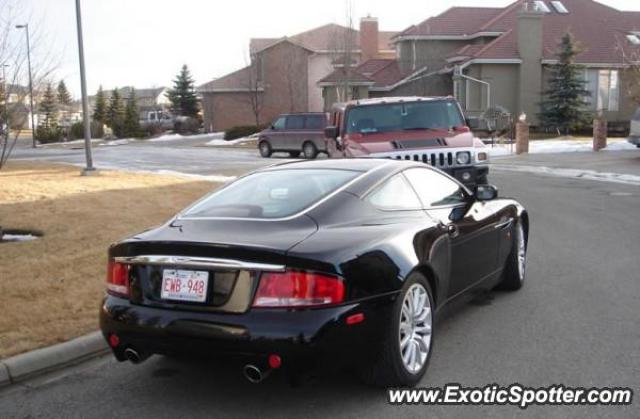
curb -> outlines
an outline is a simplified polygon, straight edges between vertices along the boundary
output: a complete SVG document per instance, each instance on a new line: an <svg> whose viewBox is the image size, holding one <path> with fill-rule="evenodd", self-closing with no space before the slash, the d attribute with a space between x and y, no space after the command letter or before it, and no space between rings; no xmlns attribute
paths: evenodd
<svg viewBox="0 0 640 419"><path fill-rule="evenodd" d="M25 379L49 372L99 356L108 352L109 348L101 333L97 331L87 335L76 338L70 341L35 350L0 361L0 387L16 383Z"/></svg>

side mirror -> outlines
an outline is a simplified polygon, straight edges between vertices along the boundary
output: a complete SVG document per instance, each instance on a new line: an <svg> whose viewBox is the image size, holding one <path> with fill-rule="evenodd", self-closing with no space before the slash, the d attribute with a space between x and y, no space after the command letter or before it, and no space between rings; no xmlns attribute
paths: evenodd
<svg viewBox="0 0 640 419"><path fill-rule="evenodd" d="M473 130L476 129L478 129L480 125L479 120L476 118L467 118L469 117L465 118L465 122L467 126L468 127Z"/></svg>
<svg viewBox="0 0 640 419"><path fill-rule="evenodd" d="M489 201L498 198L498 189L493 185L477 185L475 192L475 196L476 200L481 201Z"/></svg>
<svg viewBox="0 0 640 419"><path fill-rule="evenodd" d="M327 126L324 130L325 137L333 140L337 139L338 135L338 128L335 126Z"/></svg>
<svg viewBox="0 0 640 419"><path fill-rule="evenodd" d="M271 124L270 123L269 129L272 130L276 130L276 129L275 125Z"/></svg>

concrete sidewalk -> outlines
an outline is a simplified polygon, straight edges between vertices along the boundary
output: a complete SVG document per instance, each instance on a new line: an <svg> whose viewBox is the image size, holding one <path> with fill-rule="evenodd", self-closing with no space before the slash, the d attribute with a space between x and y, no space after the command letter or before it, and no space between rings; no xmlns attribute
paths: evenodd
<svg viewBox="0 0 640 419"><path fill-rule="evenodd" d="M497 166L506 165L510 166L514 165L537 166L564 169L589 170L606 173L614 173L640 176L640 149L635 150L615 151L586 152L564 153L532 154L527 154L508 156L493 157L491 161L492 165Z"/></svg>

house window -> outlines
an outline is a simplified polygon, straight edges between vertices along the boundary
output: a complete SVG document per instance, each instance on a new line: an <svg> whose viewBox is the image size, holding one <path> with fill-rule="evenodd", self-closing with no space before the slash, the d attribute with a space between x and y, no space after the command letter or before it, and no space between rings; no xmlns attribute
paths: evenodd
<svg viewBox="0 0 640 419"><path fill-rule="evenodd" d="M631 44L636 45L640 45L640 37L636 34L629 34L628 33L627 38Z"/></svg>
<svg viewBox="0 0 640 419"><path fill-rule="evenodd" d="M618 70L600 70L598 73L597 103L596 110L619 111L619 95L620 91Z"/></svg>
<svg viewBox="0 0 640 419"><path fill-rule="evenodd" d="M533 7L535 11L543 12L546 13L550 13L551 11L550 9L544 1L540 0L536 0L535 2L534 0L534 5Z"/></svg>
<svg viewBox="0 0 640 419"><path fill-rule="evenodd" d="M551 2L553 6L559 14L567 14L569 13L568 10L561 1L551 1Z"/></svg>

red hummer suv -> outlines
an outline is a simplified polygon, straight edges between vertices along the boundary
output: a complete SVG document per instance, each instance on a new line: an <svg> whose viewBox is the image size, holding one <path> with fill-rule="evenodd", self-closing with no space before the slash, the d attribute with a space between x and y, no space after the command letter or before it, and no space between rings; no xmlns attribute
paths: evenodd
<svg viewBox="0 0 640 419"><path fill-rule="evenodd" d="M330 115L330 124L325 130L328 155L333 158L347 157L352 158L366 157L421 161L443 170L469 187L487 183L489 152L481 140L475 138L467 125L459 104L452 97L396 97L358 100L334 105Z"/></svg>

